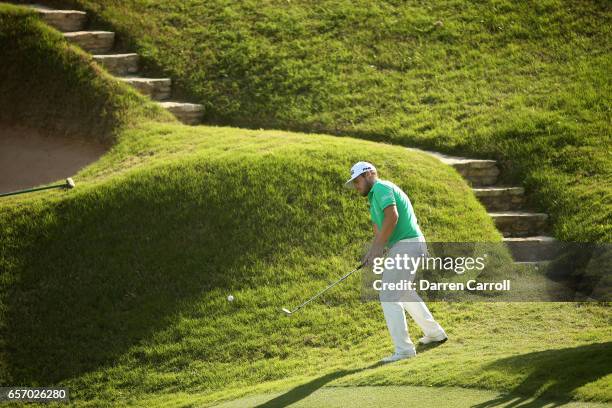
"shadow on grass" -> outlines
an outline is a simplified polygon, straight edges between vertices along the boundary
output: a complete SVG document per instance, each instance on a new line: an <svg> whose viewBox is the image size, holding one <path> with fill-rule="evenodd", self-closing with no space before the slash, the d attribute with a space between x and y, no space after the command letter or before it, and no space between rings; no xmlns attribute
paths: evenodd
<svg viewBox="0 0 612 408"><path fill-rule="evenodd" d="M257 408L264 408L283 407L297 402L307 397L330 382L337 379L348 375L382 366L383 363L378 362L366 367L348 370L341 370L333 372L317 378L307 383L298 386L283 394L257 406Z"/></svg>
<svg viewBox="0 0 612 408"><path fill-rule="evenodd" d="M574 390L605 376L612 373L612 342L591 344L577 347L529 353L499 360L489 365L485 369L489 371L498 371L510 373L525 373L526 375L521 383L514 387L508 395L501 396L481 404L473 405L473 408L484 408L502 406L528 408L561 406L571 401ZM545 397L555 401L535 400L531 397L537 393Z"/></svg>
<svg viewBox="0 0 612 408"><path fill-rule="evenodd" d="M244 163L234 165L200 162L164 167L164 172L135 173L119 182L83 192L73 198L31 211L18 223L7 218L0 218L0 269L9 264L10 269L0 282L0 385L48 386L112 364L134 346L172 324L178 313L196 302L206 305L209 318L225 313L207 295L218 288L256 287L266 284L274 285L282 276L259 276L253 271L276 262L279 256L306 245L296 231L316 231L320 228L329 228L329 218L315 212L314 218L293 216L291 206L277 208L279 198L270 194L261 195L269 181L265 178L251 177L245 172L261 166L273 178L279 178L286 165L242 159ZM323 209L324 196L313 195L307 188L295 194L294 183L286 181L274 191L283 197L293 194L308 207ZM140 364L158 364L159 360L137 349L132 356ZM270 228L271 220L285 219L282 228ZM240 190L226 180L241 180ZM240 202L240 206L228 206L228 202ZM194 172L205 180L194 179ZM313 226L311 219L322 219ZM261 231L267 231L263 240Z"/></svg>
<svg viewBox="0 0 612 408"><path fill-rule="evenodd" d="M436 342L424 345L425 344L418 343L415 347L418 354L434 349L443 345L447 342L445 341L441 342Z"/></svg>
<svg viewBox="0 0 612 408"><path fill-rule="evenodd" d="M340 370L317 378L307 383L294 388L284 394L257 406L259 408L283 407L297 402L307 397L311 394L324 386L328 383L336 379L349 375L383 366L386 363L376 362L366 367L348 370ZM430 345L417 345L417 353L421 353L440 346L442 345L442 342Z"/></svg>

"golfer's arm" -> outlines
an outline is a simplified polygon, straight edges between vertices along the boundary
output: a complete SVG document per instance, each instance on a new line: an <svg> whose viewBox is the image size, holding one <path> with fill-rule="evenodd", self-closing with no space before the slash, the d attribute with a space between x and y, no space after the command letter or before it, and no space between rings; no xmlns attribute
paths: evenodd
<svg viewBox="0 0 612 408"><path fill-rule="evenodd" d="M376 238L375 236L374 244L384 246L392 233L398 221L399 216L395 205L388 205L384 210L384 217L382 226L380 230L375 226Z"/></svg>

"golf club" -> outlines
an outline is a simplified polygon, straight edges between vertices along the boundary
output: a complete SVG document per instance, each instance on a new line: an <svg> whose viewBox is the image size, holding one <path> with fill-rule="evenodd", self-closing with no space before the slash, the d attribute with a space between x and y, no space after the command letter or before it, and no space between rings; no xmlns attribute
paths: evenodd
<svg viewBox="0 0 612 408"><path fill-rule="evenodd" d="M42 187L23 190L0 194L0 197L8 196L38 191L49 189L58 188L64 188L71 189L75 187L75 184L72 178L67 178L65 182L66 183Z"/></svg>
<svg viewBox="0 0 612 408"><path fill-rule="evenodd" d="M282 308L282 311L288 315L291 315L315 299L334 286L341 282L347 278L355 272L365 266L365 262L362 262L360 265L350 272L345 275L337 281L331 284L303 303L298 306L292 311L286 308Z"/></svg>

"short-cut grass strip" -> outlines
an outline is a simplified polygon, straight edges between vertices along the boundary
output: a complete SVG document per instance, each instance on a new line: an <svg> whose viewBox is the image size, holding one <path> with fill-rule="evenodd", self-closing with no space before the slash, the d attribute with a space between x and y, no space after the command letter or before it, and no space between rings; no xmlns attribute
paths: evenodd
<svg viewBox="0 0 612 408"><path fill-rule="evenodd" d="M454 387L383 386L373 387L366 386L360 387L337 387L317 388L317 383L313 383L287 390L283 393L253 396L226 403L215 405L215 408L274 407L289 405L296 408L344 408L350 400L351 407L362 408L377 406L389 408L403 408L410 406L417 405L421 408L434 408L447 407L462 408L502 406L512 404L512 406L551 406L569 408L604 408L610 405L599 403L572 402L562 403L515 395L498 393L486 390L479 390ZM177 395L174 401L169 399L163 402L171 403L167 407L190 403L194 400L193 396L185 394L182 399Z"/></svg>

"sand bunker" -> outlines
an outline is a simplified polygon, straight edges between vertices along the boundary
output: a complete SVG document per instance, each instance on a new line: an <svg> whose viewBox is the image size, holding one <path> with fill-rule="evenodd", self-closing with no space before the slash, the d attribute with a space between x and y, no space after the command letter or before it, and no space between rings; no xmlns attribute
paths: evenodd
<svg viewBox="0 0 612 408"><path fill-rule="evenodd" d="M33 187L70 177L87 165L97 160L108 148L94 142L86 142L80 139L58 137L46 135L37 130L20 126L0 126L0 193Z"/></svg>

